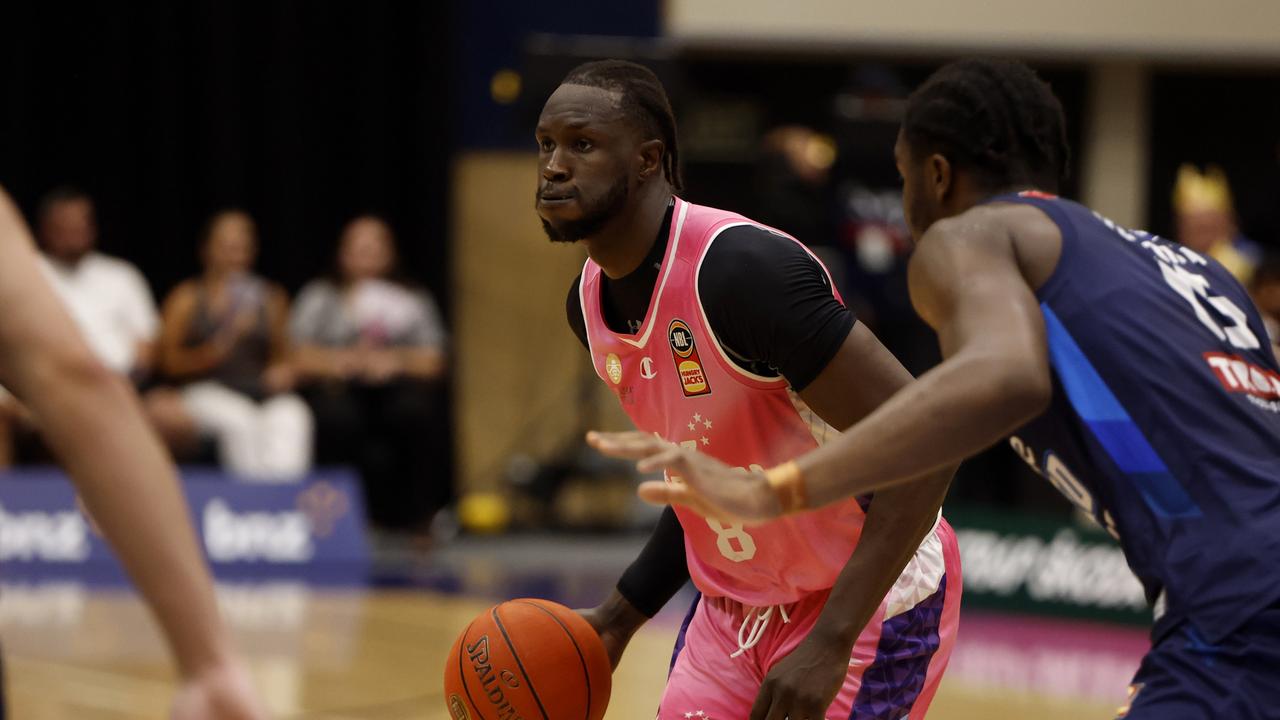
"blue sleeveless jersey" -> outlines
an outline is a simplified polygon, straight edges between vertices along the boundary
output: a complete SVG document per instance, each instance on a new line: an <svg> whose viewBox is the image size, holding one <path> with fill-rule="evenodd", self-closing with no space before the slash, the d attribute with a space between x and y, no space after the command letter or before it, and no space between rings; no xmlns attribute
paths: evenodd
<svg viewBox="0 0 1280 720"><path fill-rule="evenodd" d="M1280 373L1258 311L1237 281L1215 261L1168 240L1118 226L1079 204L1038 193L1023 193L990 200L1033 205L1048 215L1062 232L1062 252L1055 271L1037 293L1045 322L1054 386L1051 408L1015 433L1010 442L1021 457L1119 540L1129 563L1156 607L1156 636L1186 620L1211 640L1218 640L1280 599Z"/></svg>

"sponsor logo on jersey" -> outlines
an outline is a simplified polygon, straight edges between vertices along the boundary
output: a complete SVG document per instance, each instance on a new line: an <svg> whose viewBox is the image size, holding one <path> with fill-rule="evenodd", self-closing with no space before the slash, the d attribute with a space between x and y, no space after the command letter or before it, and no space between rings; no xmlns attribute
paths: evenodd
<svg viewBox="0 0 1280 720"><path fill-rule="evenodd" d="M609 353L606 358L605 363L605 371L610 380L616 385L620 384L622 377L622 364L619 356L613 353Z"/></svg>
<svg viewBox="0 0 1280 720"><path fill-rule="evenodd" d="M641 377L647 380L653 379L656 375L652 358L648 357L644 357L641 362Z"/></svg>
<svg viewBox="0 0 1280 720"><path fill-rule="evenodd" d="M710 394L711 390L698 353L694 336L688 325L683 320L675 319L669 325L668 335L673 357L684 395L688 397L693 397Z"/></svg>
<svg viewBox="0 0 1280 720"><path fill-rule="evenodd" d="M1216 352L1207 352L1203 356L1226 391L1247 395L1251 401L1268 409L1274 409L1275 402L1280 399L1280 374L1261 366L1249 362L1237 356Z"/></svg>

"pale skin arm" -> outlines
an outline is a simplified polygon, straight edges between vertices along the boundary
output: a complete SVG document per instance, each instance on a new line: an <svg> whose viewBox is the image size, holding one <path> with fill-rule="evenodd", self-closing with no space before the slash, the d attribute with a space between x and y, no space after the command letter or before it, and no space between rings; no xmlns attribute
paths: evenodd
<svg viewBox="0 0 1280 720"><path fill-rule="evenodd" d="M0 381L25 403L37 420L46 439L63 464L85 504L158 619L186 682L173 709L175 719L264 717L243 672L235 662L216 604L211 579L193 533L174 469L143 417L136 397L121 378L99 365L39 270L32 241L10 200L0 191L0 306L8 309L0 315Z"/></svg>
<svg viewBox="0 0 1280 720"><path fill-rule="evenodd" d="M910 291L919 315L937 331L945 361L908 386L835 441L798 459L810 507L819 507L839 499L883 489L953 465L995 443L1045 409L1052 392L1043 319L1032 290L1020 268L1010 229L996 222L981 222L963 216L935 224L921 241L910 267ZM651 502L684 504L702 513L757 521L779 516L782 511L763 474L734 475L707 457L681 451L637 435L594 435L591 442L607 454L637 459L644 473L666 467L687 480L685 484L645 483L641 495Z"/></svg>

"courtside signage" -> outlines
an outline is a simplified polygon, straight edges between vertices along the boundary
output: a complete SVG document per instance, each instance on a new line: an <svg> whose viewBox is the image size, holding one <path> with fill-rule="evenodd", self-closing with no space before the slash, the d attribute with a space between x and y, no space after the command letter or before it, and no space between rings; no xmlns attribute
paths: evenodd
<svg viewBox="0 0 1280 720"><path fill-rule="evenodd" d="M365 538L364 512L357 478L348 471L316 472L297 484L249 484L216 472L193 470L183 472L183 482L192 520L216 576L227 578L292 578L342 581L363 579L368 569L368 550ZM17 580L68 577L102 579L123 576L115 557L77 501L74 490L61 471L49 469L15 471L0 476L0 579Z"/></svg>

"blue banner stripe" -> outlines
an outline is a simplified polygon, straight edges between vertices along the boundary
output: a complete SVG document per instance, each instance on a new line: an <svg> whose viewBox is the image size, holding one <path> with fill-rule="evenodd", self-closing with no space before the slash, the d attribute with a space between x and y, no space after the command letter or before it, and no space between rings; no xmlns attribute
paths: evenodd
<svg viewBox="0 0 1280 720"><path fill-rule="evenodd" d="M1116 465L1135 485L1151 509L1160 516L1170 518L1199 517L1201 511L1167 467L1054 312L1046 303L1042 303L1051 361L1072 405Z"/></svg>

